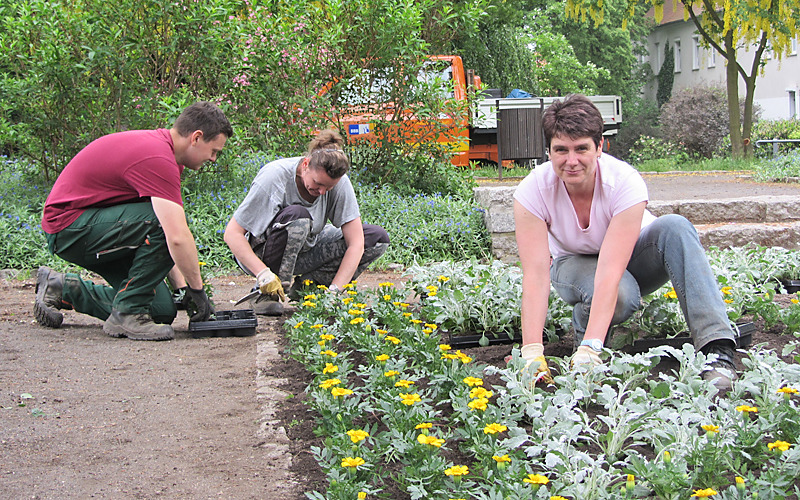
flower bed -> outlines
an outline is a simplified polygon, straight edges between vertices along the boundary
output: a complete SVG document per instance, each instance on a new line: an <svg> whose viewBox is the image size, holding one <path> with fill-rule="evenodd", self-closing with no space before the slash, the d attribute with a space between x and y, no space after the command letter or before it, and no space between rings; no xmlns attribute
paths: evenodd
<svg viewBox="0 0 800 500"><path fill-rule="evenodd" d="M551 358L556 385L532 388L530 376L522 373L518 349L507 368L477 365L469 355L442 343L440 321L432 321L405 300L407 292L385 282L373 290L358 290L350 284L344 298L319 290L310 290L286 325L292 357L302 362L315 377L306 390L324 445L311 450L328 478L327 491L306 493L310 499L396 498L399 491L411 498L521 499L561 497L569 499L630 498L683 498L701 496L778 498L800 491L800 414L797 390L800 386L798 342L790 343L784 354L793 354L794 362L784 362L778 354L755 346L743 360L744 369L732 392L717 399L713 385L699 377L707 360L688 345L679 350L665 345L638 355L606 351L607 364L589 373L570 374L566 359ZM674 372L653 375L652 368L667 355L678 360ZM443 274L422 288L435 295L452 279Z"/></svg>

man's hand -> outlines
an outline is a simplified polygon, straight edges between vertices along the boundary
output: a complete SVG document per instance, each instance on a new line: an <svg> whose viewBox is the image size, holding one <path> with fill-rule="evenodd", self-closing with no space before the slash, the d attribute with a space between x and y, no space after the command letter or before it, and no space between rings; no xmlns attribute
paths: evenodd
<svg viewBox="0 0 800 500"><path fill-rule="evenodd" d="M521 356L526 362L523 372L533 364L536 372L535 381L543 381L547 384L553 384L553 379L545 358L543 354L543 343L533 343L522 346L520 350Z"/></svg>
<svg viewBox="0 0 800 500"><path fill-rule="evenodd" d="M191 300L194 304L197 310L195 314L191 316L190 321L197 322L207 321L215 312L214 308L209 299L204 289L194 289L190 287L187 287L187 295L190 296Z"/></svg>
<svg viewBox="0 0 800 500"><path fill-rule="evenodd" d="M257 285L262 295L267 295L271 296L277 300L285 301L286 298L284 290L279 278L268 268L266 268L256 275Z"/></svg>

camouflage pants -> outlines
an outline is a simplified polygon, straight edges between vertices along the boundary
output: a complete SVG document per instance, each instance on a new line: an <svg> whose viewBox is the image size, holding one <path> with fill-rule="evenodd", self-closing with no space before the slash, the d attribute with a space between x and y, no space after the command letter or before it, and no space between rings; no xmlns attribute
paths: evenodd
<svg viewBox="0 0 800 500"><path fill-rule="evenodd" d="M250 242L255 254L284 282L291 283L295 276L312 280L317 284L330 285L338 270L347 248L341 229L328 224L318 236L314 247L308 247L307 241L311 226L310 214L304 207L293 205L281 210L263 237L251 237ZM385 252L389 244L389 234L380 226L364 224L365 250L353 279L360 275L367 267Z"/></svg>

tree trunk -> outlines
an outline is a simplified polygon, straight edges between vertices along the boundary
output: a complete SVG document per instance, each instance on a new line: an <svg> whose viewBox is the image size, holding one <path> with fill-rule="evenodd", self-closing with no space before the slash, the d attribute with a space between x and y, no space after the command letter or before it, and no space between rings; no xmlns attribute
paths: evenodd
<svg viewBox="0 0 800 500"><path fill-rule="evenodd" d="M728 103L729 123L732 157L736 159L744 158L745 155L740 116L738 82L739 76L737 59L736 58L736 47L733 41L732 33L725 34L726 68L727 98ZM748 86L748 93L751 91Z"/></svg>

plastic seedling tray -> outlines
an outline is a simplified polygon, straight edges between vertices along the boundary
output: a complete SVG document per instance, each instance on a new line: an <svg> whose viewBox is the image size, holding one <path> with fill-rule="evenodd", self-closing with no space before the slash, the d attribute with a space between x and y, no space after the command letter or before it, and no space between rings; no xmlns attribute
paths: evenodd
<svg viewBox="0 0 800 500"><path fill-rule="evenodd" d="M788 279L781 279L780 281L783 288L787 294L792 294L800 292L800 280Z"/></svg>
<svg viewBox="0 0 800 500"><path fill-rule="evenodd" d="M257 319L255 313L252 309L243 309L241 310L219 311L214 315L216 319L200 322L189 322L189 331L193 338L212 337L226 337L233 336L242 337L256 335Z"/></svg>
<svg viewBox="0 0 800 500"><path fill-rule="evenodd" d="M691 335L685 334L670 338L647 338L635 340L632 345L626 346L624 350L629 353L633 354L645 352L649 351L653 347L668 345L680 349L685 343L692 343ZM736 342L736 347L740 349L748 347L752 341L752 334L755 330L755 325L751 322L745 322L743 323L737 323L734 332L734 338Z"/></svg>
<svg viewBox="0 0 800 500"><path fill-rule="evenodd" d="M480 347L480 340L483 335L454 335L450 334L448 343L452 348L457 349ZM522 337L520 332L514 332L513 336L510 338L507 334L501 333L496 336L493 334L487 334L488 345L503 345L523 342L522 341Z"/></svg>

